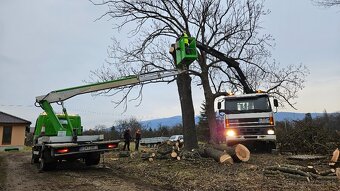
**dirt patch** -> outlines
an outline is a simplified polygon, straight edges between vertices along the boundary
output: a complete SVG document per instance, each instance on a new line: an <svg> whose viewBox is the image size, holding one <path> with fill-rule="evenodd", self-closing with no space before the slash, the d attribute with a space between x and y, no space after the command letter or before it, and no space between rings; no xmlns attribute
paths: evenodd
<svg viewBox="0 0 340 191"><path fill-rule="evenodd" d="M1 180L4 186L0 189L7 190L98 190L310 190L333 191L340 190L340 182L332 180L313 180L309 182L306 180L294 179L279 175L271 176L265 176L262 170L266 167L279 164L306 165L312 165L321 170L328 168L326 160L309 161L311 162L287 160L287 156L266 154L252 154L250 160L245 163L237 163L232 165L216 163L213 159L203 158L177 161L165 159L151 162L143 160L137 157L133 159L129 158L117 158L117 153L111 153L105 154L104 162L97 166L87 167L82 162L78 161L71 163L64 162L59 164L57 169L54 171L39 173L36 166L30 164L30 152L12 152L10 153L0 153L0 173L5 174Z"/></svg>
<svg viewBox="0 0 340 191"><path fill-rule="evenodd" d="M6 163L4 157L0 155L0 190L4 190L4 186L6 178L6 165L5 165Z"/></svg>
<svg viewBox="0 0 340 191"><path fill-rule="evenodd" d="M12 152L10 153L1 153L0 156L5 162L6 170L7 174L4 179L5 179L3 186L1 190L14 191L39 190L133 190L161 190L156 187L145 185L133 178L125 178L128 176L120 176L120 173L112 171L114 170L102 165L88 167L84 163L77 161L71 163L65 162L60 163L55 171L39 173L36 165L30 164L30 152Z"/></svg>
<svg viewBox="0 0 340 191"><path fill-rule="evenodd" d="M329 180L325 181L319 180L314 180L309 182L306 180L288 178L280 175L274 176L266 176L263 171L265 167L281 164L302 165L312 165L321 170L329 168L327 165L328 161L315 161L305 162L288 160L286 156L267 154L252 154L251 159L245 163L237 163L232 165L228 164L221 164L217 163L212 159L203 158L195 160L156 160L152 162L136 159L124 158L116 159L114 155L106 157L109 158L108 166L123 174L129 174L130 177L138 178L146 183L168 190L294 190L292 189L301 190L340 190L340 185L339 181Z"/></svg>

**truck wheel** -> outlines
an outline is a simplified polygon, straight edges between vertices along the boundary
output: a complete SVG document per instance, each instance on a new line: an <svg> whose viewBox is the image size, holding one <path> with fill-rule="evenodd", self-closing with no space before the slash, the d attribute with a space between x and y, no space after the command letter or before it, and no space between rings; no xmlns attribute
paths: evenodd
<svg viewBox="0 0 340 191"><path fill-rule="evenodd" d="M100 153L91 153L87 154L87 155L85 159L85 164L88 166L92 165L96 165L99 164L100 160Z"/></svg>
<svg viewBox="0 0 340 191"><path fill-rule="evenodd" d="M39 171L47 171L52 170L56 168L56 161L53 159L52 158L50 154L49 150L45 150L44 152L43 150L43 155L40 160Z"/></svg>
<svg viewBox="0 0 340 191"><path fill-rule="evenodd" d="M34 164L39 163L39 155L35 155L34 152L35 151L39 151L35 148L37 147L32 147L31 155L32 154L31 160L31 164Z"/></svg>
<svg viewBox="0 0 340 191"><path fill-rule="evenodd" d="M39 157L35 156L32 152L31 164L34 164L39 163Z"/></svg>
<svg viewBox="0 0 340 191"><path fill-rule="evenodd" d="M268 153L272 153L272 150L275 149L276 149L276 144L274 142L270 142L266 144L266 150Z"/></svg>

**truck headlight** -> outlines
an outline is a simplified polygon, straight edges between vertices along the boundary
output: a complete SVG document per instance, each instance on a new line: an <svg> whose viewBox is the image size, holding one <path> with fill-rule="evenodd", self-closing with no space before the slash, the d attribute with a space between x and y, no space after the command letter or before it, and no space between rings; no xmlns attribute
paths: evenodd
<svg viewBox="0 0 340 191"><path fill-rule="evenodd" d="M226 135L229 137L235 137L236 136L236 132L233 130L229 129L228 131L227 129Z"/></svg>
<svg viewBox="0 0 340 191"><path fill-rule="evenodd" d="M275 131L271 129L269 129L268 131L267 129L267 134L270 135L274 135L275 133Z"/></svg>

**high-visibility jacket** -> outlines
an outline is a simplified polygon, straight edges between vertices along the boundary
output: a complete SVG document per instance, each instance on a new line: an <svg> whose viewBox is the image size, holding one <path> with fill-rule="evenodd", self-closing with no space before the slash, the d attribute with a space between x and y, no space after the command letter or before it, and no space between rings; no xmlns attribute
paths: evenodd
<svg viewBox="0 0 340 191"><path fill-rule="evenodd" d="M184 32L183 35L184 39L184 43L185 45L189 45L188 35Z"/></svg>

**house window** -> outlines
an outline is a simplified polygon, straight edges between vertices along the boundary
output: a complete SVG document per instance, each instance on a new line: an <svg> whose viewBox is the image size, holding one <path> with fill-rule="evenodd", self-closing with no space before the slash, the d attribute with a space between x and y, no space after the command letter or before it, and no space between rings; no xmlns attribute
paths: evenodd
<svg viewBox="0 0 340 191"><path fill-rule="evenodd" d="M2 143L3 145L10 144L11 144L12 130L12 126L4 126L3 128L3 132Z"/></svg>

